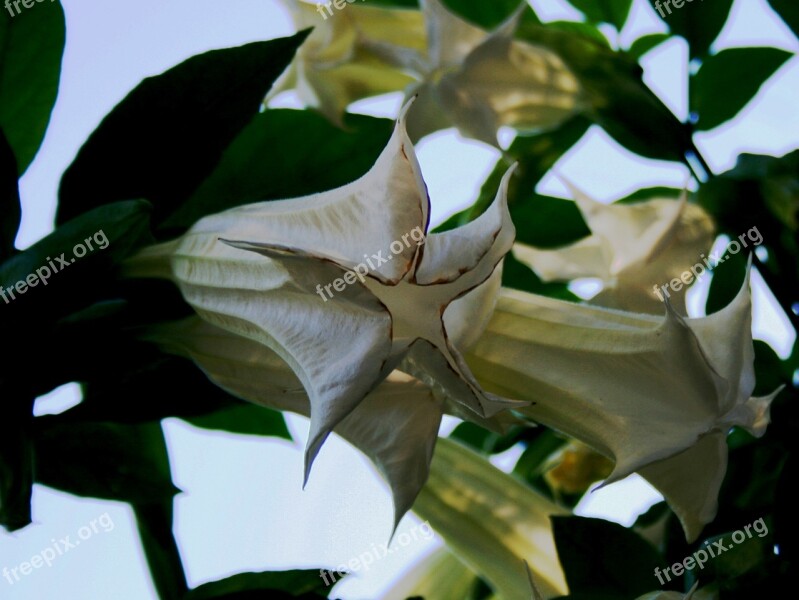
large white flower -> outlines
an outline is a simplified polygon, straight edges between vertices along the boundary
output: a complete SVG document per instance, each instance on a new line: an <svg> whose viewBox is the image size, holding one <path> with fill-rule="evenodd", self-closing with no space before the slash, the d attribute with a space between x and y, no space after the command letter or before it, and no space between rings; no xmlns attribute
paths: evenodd
<svg viewBox="0 0 799 600"><path fill-rule="evenodd" d="M687 202L685 196L679 201L665 198L657 198L633 204L604 204L594 200L575 187L570 185L576 204L591 232L590 236L563 248L545 251L519 242L514 247L514 257L529 266L545 281L561 281L584 277L600 278L605 288L590 301L594 304L638 312L662 314L664 293L655 289L692 270L701 276L705 270L701 259L710 249L713 242L714 225L711 218L701 207ZM677 291L667 288L672 306L681 314L685 314L685 295L686 287Z"/></svg>
<svg viewBox="0 0 799 600"><path fill-rule="evenodd" d="M751 330L751 306L747 280L736 297L725 309L704 318L682 318L667 303L663 317L623 312L561 301L504 289L487 329L466 358L481 384L495 393L536 402L521 411L534 420L581 440L616 463L606 485L637 471L661 491L681 521L687 538L693 541L716 514L718 493L727 465L726 433L735 425L761 437L769 421L769 405L775 394L765 398L750 397L754 388L753 349Z"/></svg>
<svg viewBox="0 0 799 600"><path fill-rule="evenodd" d="M453 342L443 316L449 306L483 284L490 290L500 261L512 246L515 232L507 210L506 192L511 170L506 174L494 203L480 218L461 228L444 233L427 235L429 200L416 157L403 125L407 108L399 119L391 140L371 170L359 180L335 190L300 198L246 205L201 219L181 239L144 250L129 266L130 275L164 275L164 261L187 302L208 322L273 349L294 371L310 399L311 429L306 452L306 479L315 456L329 433L348 415L396 368L402 368L483 418L489 418L506 407L522 404L486 393L480 388ZM486 322L494 299L478 290L474 295L490 307L477 311ZM455 335L466 338L466 333L456 329Z"/></svg>

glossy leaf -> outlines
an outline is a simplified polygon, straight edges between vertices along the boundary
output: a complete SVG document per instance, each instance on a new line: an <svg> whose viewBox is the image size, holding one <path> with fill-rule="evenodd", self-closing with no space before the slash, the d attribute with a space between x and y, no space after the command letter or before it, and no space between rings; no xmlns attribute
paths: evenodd
<svg viewBox="0 0 799 600"><path fill-rule="evenodd" d="M321 598L326 597L329 590L320 576L320 569L294 570L253 573L242 573L220 580L204 584L192 590L186 595L185 600L210 600L222 598L261 598L269 592L269 597L276 597L276 592L284 592L286 597ZM249 592L248 596L243 594Z"/></svg>
<svg viewBox="0 0 799 600"><path fill-rule="evenodd" d="M657 33L643 36L634 41L627 51L627 53L636 59L640 59L644 55L671 37L667 34Z"/></svg>
<svg viewBox="0 0 799 600"><path fill-rule="evenodd" d="M172 497L179 491L172 483L168 455L160 423L141 425L122 425L106 423L71 424L63 425L55 423L52 418L42 417L37 422L35 441L37 482L75 495L145 504Z"/></svg>
<svg viewBox="0 0 799 600"><path fill-rule="evenodd" d="M589 116L615 139L632 151L650 158L680 161L693 147L689 131L645 84L642 79L643 71L636 61L626 54L615 52L589 38L539 25L523 22L517 36L533 44L540 44L556 53L566 64L579 81L590 106Z"/></svg>
<svg viewBox="0 0 799 600"><path fill-rule="evenodd" d="M699 130L710 130L735 117L753 98L764 84L793 54L776 48L761 47L763 48L738 48L726 49L704 60L700 69L692 79L690 88L691 110L699 115L695 127Z"/></svg>
<svg viewBox="0 0 799 600"><path fill-rule="evenodd" d="M663 560L654 548L632 531L618 524L593 518L554 516L552 522L559 557L565 573L570 592L574 594L589 594L593 597L598 597L602 594L618 594L627 599L649 592L657 584L653 580L654 569L663 565Z"/></svg>
<svg viewBox="0 0 799 600"><path fill-rule="evenodd" d="M24 173L41 145L49 122L52 109L57 97L65 38L65 27L64 12L59 2L46 2L41 5L37 3L35 14L18 14L10 17L8 5L0 16L0 124L16 156L19 175Z"/></svg>
<svg viewBox="0 0 799 600"><path fill-rule="evenodd" d="M307 31L290 37L208 52L191 58L160 75L145 79L116 106L91 135L63 176L59 194L58 222L62 223L91 208L110 202L143 197L154 203L154 221L158 223L182 203L216 165L225 149L240 131L255 117L270 86L290 62L296 49L305 39Z"/></svg>
<svg viewBox="0 0 799 600"><path fill-rule="evenodd" d="M254 118L241 132L225 151L217 166L186 203L167 219L164 226L179 229L187 227L206 215L251 202L296 197L336 188L355 180L367 172L374 163L391 135L393 124L392 120L355 115L347 115L345 130L339 129L315 111L279 110L266 110Z"/></svg>

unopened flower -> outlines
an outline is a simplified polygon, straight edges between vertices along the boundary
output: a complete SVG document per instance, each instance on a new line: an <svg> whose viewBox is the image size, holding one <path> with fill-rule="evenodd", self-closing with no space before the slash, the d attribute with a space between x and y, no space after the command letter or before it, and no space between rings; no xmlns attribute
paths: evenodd
<svg viewBox="0 0 799 600"><path fill-rule="evenodd" d="M403 369L485 420L505 408L522 404L486 393L480 388L452 339L444 316L451 304L467 295L481 299L480 285L490 287L498 265L512 245L515 233L507 208L506 191L511 171L506 174L494 203L480 218L461 228L427 236L429 198L404 123L406 107L388 144L371 170L360 179L338 189L301 198L246 205L200 219L181 239L147 249L130 262L129 274L143 276L162 273L164 264L186 300L203 319L241 337L252 339L276 352L299 378L310 400L311 429L306 451L306 481L314 458L330 432L344 419L396 368ZM319 284L342 280L329 299L319 298ZM424 243L408 243L417 228L425 233ZM476 309L476 314L490 316L490 311ZM367 260L370 270L359 268ZM484 299L493 307L493 297Z"/></svg>
<svg viewBox="0 0 799 600"><path fill-rule="evenodd" d="M510 290L503 290L492 320L467 357L472 370L486 389L513 398L535 400L536 404L520 410L527 416L583 442L614 461L614 468L605 485L637 471L662 493L682 523L687 537L691 542L716 515L718 491L727 468L726 434L735 425L761 437L769 421L769 405L775 394L764 398L753 398L754 378L750 299L747 280L730 305L708 317L689 319L679 315L666 303L664 317L623 312L561 301Z"/></svg>
<svg viewBox="0 0 799 600"><path fill-rule="evenodd" d="M592 304L639 312L662 314L663 302L655 291L658 284L678 278L696 264L713 243L714 226L711 217L698 205L688 203L684 197L678 201L662 198L631 204L604 204L594 200L575 187L570 186L578 208L591 231L591 235L569 246L552 250L542 250L517 242L513 251L516 258L529 266L545 281L563 281L584 277L599 278L604 285L603 291L590 300ZM670 302L678 312L685 315L685 288L671 293Z"/></svg>

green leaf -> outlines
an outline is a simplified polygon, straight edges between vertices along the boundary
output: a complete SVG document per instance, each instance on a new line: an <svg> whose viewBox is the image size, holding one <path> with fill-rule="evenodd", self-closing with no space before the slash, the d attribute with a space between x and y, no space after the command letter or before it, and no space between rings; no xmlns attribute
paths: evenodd
<svg viewBox="0 0 799 600"><path fill-rule="evenodd" d="M656 33L643 36L634 41L626 53L637 60L638 60L644 55L671 37L667 34L661 33Z"/></svg>
<svg viewBox="0 0 799 600"><path fill-rule="evenodd" d="M537 274L528 266L517 260L513 254L509 253L504 259L502 277L502 285L510 288L569 301L579 301L581 300L568 289L568 284L564 282L543 282Z"/></svg>
<svg viewBox="0 0 799 600"><path fill-rule="evenodd" d="M0 262L16 252L15 245L15 239L19 228L21 217L21 209L18 185L18 172L15 157L1 127L0 130L0 212L0 251Z"/></svg>
<svg viewBox="0 0 799 600"><path fill-rule="evenodd" d="M721 550L713 542L719 542L726 548L726 552L720 552L704 566L707 570L702 576L714 577L721 581L728 581L740 576L760 564L772 553L773 543L773 537L768 535L761 536L750 527L749 537L743 529L738 532L731 532L711 537L706 540L706 545ZM745 537L737 544L732 537L733 533L740 533ZM741 536L737 534L736 539L740 540Z"/></svg>
<svg viewBox="0 0 799 600"><path fill-rule="evenodd" d="M21 14L11 17L7 10L3 10L0 16L0 124L16 157L19 175L23 174L36 154L43 140L58 91L62 57L65 40L65 23L63 10L59 2L46 2L36 6L35 14Z"/></svg>
<svg viewBox="0 0 799 600"><path fill-rule="evenodd" d="M559 55L579 80L589 109L587 114L617 141L632 151L649 158L678 161L684 160L685 153L694 150L689 129L681 123L643 81L643 72L639 64L626 53L613 51L604 45L585 37L543 26L523 22L516 36L531 43L542 45Z"/></svg>
<svg viewBox="0 0 799 600"><path fill-rule="evenodd" d="M678 199L682 193L681 189L662 186L655 186L657 187L639 189L625 197L616 201L617 204L632 204L647 201L656 198L669 198Z"/></svg>
<svg viewBox="0 0 799 600"><path fill-rule="evenodd" d="M233 433L277 437L289 440L292 439L287 427L282 413L271 409L238 401L238 403L212 412L197 416L183 418L188 422L200 428L227 431Z"/></svg>
<svg viewBox="0 0 799 600"><path fill-rule="evenodd" d="M532 245L541 248L556 248L577 242L591 233L574 201L534 194L527 200L513 206L511 212L515 224L517 228L517 241ZM557 223L557 227L553 227L552 223Z"/></svg>
<svg viewBox="0 0 799 600"><path fill-rule="evenodd" d="M455 428L449 437L471 447L477 451L486 454L496 454L504 452L513 446L524 437L524 433L530 428L526 427L516 426L510 428L505 434L502 434L490 431L476 424L469 422L463 422Z"/></svg>
<svg viewBox="0 0 799 600"><path fill-rule="evenodd" d="M656 586L653 575L655 567L663 567L663 560L655 549L633 531L615 523L593 518L553 516L552 521L558 553L572 594L589 594L593 597L620 595L625 598L633 598L650 591Z"/></svg>
<svg viewBox="0 0 799 600"><path fill-rule="evenodd" d="M603 33L594 25L590 23L569 21L554 21L546 23L548 28L552 28L571 33L588 38L600 44L605 47L610 48L610 43Z"/></svg>
<svg viewBox="0 0 799 600"><path fill-rule="evenodd" d="M590 20L597 23L603 22L612 24L618 30L622 29L628 17L633 0L569 0L569 3L579 10Z"/></svg>
<svg viewBox="0 0 799 600"><path fill-rule="evenodd" d="M113 201L141 197L154 203L154 223L158 223L180 206L214 167L230 142L255 117L268 90L292 59L295 52L307 35L306 31L290 37L208 52L191 58L160 75L145 79L116 106L91 135L63 176L59 196L58 222L62 223L94 207Z"/></svg>
<svg viewBox="0 0 799 600"><path fill-rule="evenodd" d="M125 501L135 504L149 504L172 497L179 491L172 483L168 455L160 424L122 425L109 423L61 424L52 417L41 417L35 421L36 482L79 496Z"/></svg>
<svg viewBox="0 0 799 600"><path fill-rule="evenodd" d="M58 319L102 299L112 280L110 276L115 266L140 246L152 240L149 230L149 204L142 201L127 201L100 207L60 227L39 242L0 265L0 282L8 299L0 316L0 322L6 331L23 329L28 332L42 330Z"/></svg>
<svg viewBox="0 0 799 600"><path fill-rule="evenodd" d="M774 48L760 47L758 48L736 48L723 50L717 54L704 60L700 69L692 78L690 86L690 103L692 112L699 114L695 128L699 130L710 130L735 117L752 99L766 81L793 55L789 52Z"/></svg>
<svg viewBox="0 0 799 600"><path fill-rule="evenodd" d="M346 130L341 130L315 111L281 110L267 110L255 118L227 148L217 166L186 203L167 219L164 225L174 229L182 229L191 225L201 217L236 206L257 201L295 197L336 188L357 179L370 169L391 136L394 121L358 115L347 115L345 122Z"/></svg>
<svg viewBox="0 0 799 600"><path fill-rule="evenodd" d="M735 255L725 254L719 254L720 263L712 270L713 274L706 303L706 314L711 314L727 306L735 297L739 291L743 282L746 270L747 258L747 252L741 252ZM714 261L708 257L709 262L713 267Z"/></svg>
<svg viewBox="0 0 799 600"><path fill-rule="evenodd" d="M569 243L574 224L567 225L563 236L547 224L537 222L535 217L530 218L529 212L537 213L537 208L546 209L534 191L538 183L563 155L579 141L588 129L591 121L581 116L575 116L555 129L541 134L528 136L517 136L503 158L499 160L491 173L482 186L477 200L471 207L455 215L438 227L435 231L445 231L465 224L478 217L494 200L502 178L512 163L517 161L518 167L509 185L508 198L511 214L516 225L518 240L523 241L530 238L524 229L528 227L536 228L537 233L546 232L540 243L559 245ZM579 237L589 234L580 216L581 227ZM575 209L572 201L565 201ZM554 239L567 241L550 241Z"/></svg>
<svg viewBox="0 0 799 600"><path fill-rule="evenodd" d="M709 54L710 46L718 36L727 20L733 0L694 1L690 0L649 0L655 11L669 27L672 33L685 38L689 44L691 57L703 57Z"/></svg>
<svg viewBox="0 0 799 600"><path fill-rule="evenodd" d="M251 573L243 573L220 580L204 584L188 592L184 600L210 600L222 598L263 598L265 593L270 592L269 597L276 597L273 592L283 592L288 595L280 597L304 597L323 598L327 597L328 589L320 575L320 569L312 570L297 570ZM237 595L243 592L253 592L247 595Z"/></svg>
<svg viewBox="0 0 799 600"><path fill-rule="evenodd" d="M798 38L799 36L799 5L793 0L767 0L771 6L779 15L791 29Z"/></svg>

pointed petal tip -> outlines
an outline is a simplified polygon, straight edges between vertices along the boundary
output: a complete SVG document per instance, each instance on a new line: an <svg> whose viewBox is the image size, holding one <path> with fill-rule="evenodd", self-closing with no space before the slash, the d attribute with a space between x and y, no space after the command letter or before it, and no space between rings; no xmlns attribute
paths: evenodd
<svg viewBox="0 0 799 600"><path fill-rule="evenodd" d="M402 107L399 113L397 120L397 124L402 126L404 130L406 126L407 116L411 108L419 96L419 92L416 92L409 98Z"/></svg>

